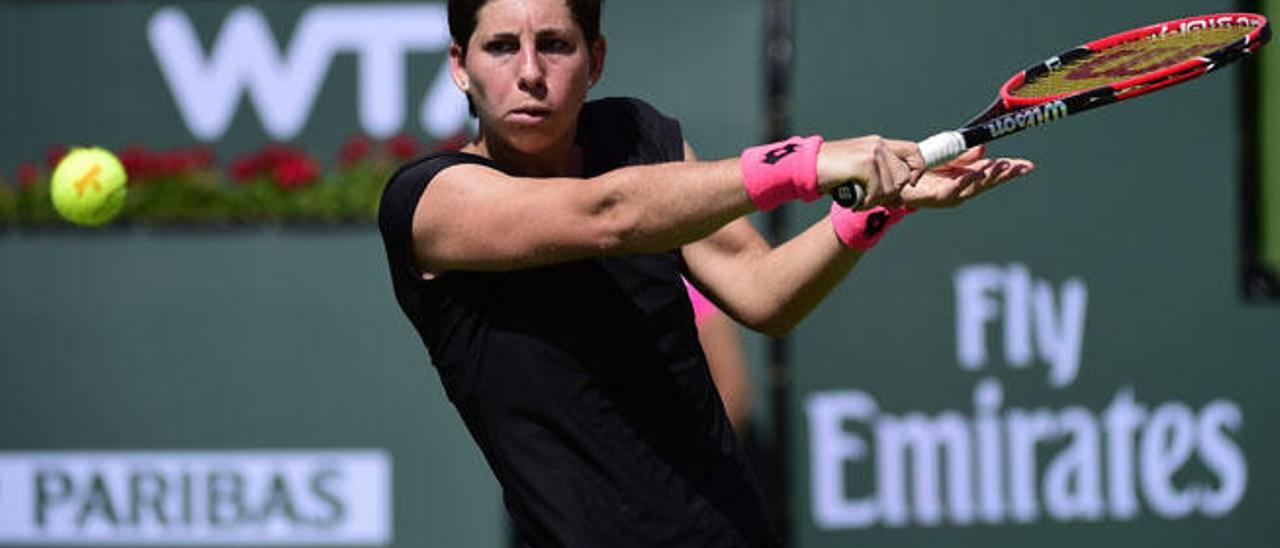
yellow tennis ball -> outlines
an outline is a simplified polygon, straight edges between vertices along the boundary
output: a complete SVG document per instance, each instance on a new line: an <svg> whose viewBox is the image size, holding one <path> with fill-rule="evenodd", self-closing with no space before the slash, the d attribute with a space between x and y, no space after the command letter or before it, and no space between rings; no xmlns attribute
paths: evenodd
<svg viewBox="0 0 1280 548"><path fill-rule="evenodd" d="M120 211L125 202L127 174L119 160L110 152L101 148L73 148L59 163L52 174L51 187L51 196L54 207L61 216L71 222L85 226L97 226L109 221Z"/></svg>

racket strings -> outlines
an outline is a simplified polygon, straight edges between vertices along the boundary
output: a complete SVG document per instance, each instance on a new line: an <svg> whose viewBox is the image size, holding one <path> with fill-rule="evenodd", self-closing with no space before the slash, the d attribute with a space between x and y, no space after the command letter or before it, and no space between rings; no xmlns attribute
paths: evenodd
<svg viewBox="0 0 1280 548"><path fill-rule="evenodd" d="M1247 35L1255 27L1244 25L1228 25L1154 35L1133 41L1120 43L1063 64L1043 76L1010 91L1013 96L1028 98L1057 96L1108 86L1126 80L1155 72L1195 57L1205 56L1221 49Z"/></svg>

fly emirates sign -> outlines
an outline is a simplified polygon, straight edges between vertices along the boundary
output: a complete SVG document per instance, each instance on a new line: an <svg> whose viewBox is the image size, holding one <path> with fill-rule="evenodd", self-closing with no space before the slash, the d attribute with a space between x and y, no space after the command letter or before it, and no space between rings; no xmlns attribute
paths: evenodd
<svg viewBox="0 0 1280 548"><path fill-rule="evenodd" d="M964 526L1011 523L1128 521L1147 515L1171 521L1194 516L1217 518L1231 513L1243 499L1249 468L1240 445L1244 420L1240 405L1228 399L1208 396L1199 401L1144 401L1140 386L1117 386L1108 398L1089 397L1090 401L1105 401L1101 408L1076 405L1027 407L990 372L995 363L1017 368L1046 366L1045 383L1053 390L1070 390L1080 370L1088 297L1085 281L1072 278L1059 283L1035 279L1027 267L1016 263L1008 265L968 265L954 273L957 362L961 370L977 374L966 408L897 412L893 403L858 389L817 392L807 398L812 513L816 524L826 530L945 525Z"/></svg>

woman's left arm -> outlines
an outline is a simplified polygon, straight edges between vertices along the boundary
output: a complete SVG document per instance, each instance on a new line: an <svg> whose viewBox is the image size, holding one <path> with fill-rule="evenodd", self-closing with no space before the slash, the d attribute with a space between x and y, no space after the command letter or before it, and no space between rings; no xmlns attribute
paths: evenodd
<svg viewBox="0 0 1280 548"><path fill-rule="evenodd" d="M772 336L784 336L817 306L855 265L864 253L844 246L836 236L830 216L825 216L802 233L776 247L770 246L745 218L736 219L706 238L682 247L690 272L690 280L726 313L745 326ZM966 153L945 167L928 173L914 186L903 190L901 197L905 205L915 208L954 207L987 190L1031 171L1035 167L1025 160L983 159L984 150L977 148ZM686 145L686 159L695 159L693 151Z"/></svg>

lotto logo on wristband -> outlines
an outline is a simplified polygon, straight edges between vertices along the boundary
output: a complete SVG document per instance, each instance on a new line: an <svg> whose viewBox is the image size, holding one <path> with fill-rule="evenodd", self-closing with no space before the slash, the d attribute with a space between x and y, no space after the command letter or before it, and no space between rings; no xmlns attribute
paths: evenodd
<svg viewBox="0 0 1280 548"><path fill-rule="evenodd" d="M865 227L863 233L868 238L877 236L885 229L889 219L888 213L882 209L878 209L871 213L867 218Z"/></svg>
<svg viewBox="0 0 1280 548"><path fill-rule="evenodd" d="M761 211L768 211L790 200L799 199L811 202L822 196L818 188L817 169L817 156L823 141L819 136L804 138L795 137L783 142L767 144L746 149L741 156L740 162L744 185L753 204Z"/></svg>
<svg viewBox="0 0 1280 548"><path fill-rule="evenodd" d="M884 206L876 206L870 210L853 211L841 206L837 203L832 203L830 217L833 228L839 241L847 247L861 251L868 251L877 244L890 227L915 210L905 207L895 207L891 209Z"/></svg>
<svg viewBox="0 0 1280 548"><path fill-rule="evenodd" d="M763 162L770 165L774 165L783 159L799 150L799 145L795 143L789 143L769 151L763 156Z"/></svg>

